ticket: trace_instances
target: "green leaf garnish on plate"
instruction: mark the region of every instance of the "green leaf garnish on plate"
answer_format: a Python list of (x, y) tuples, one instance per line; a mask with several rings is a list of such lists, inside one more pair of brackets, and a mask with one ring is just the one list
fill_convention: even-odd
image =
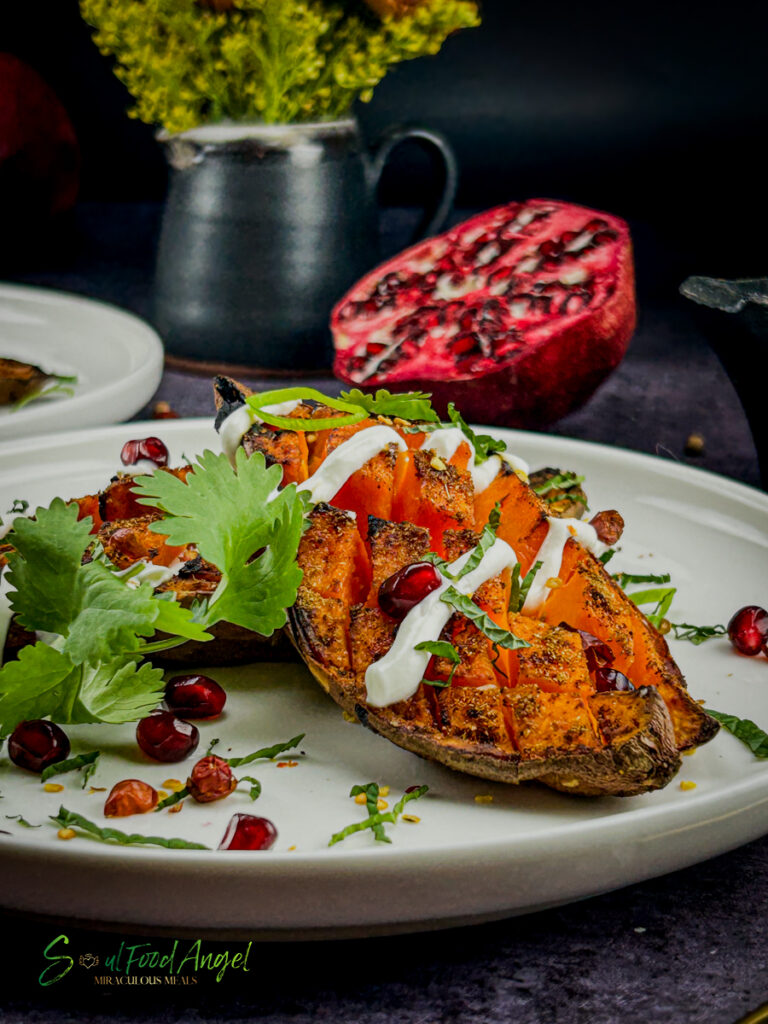
[(135, 833), (130, 834), (111, 827), (101, 827), (83, 816), (61, 806), (57, 815), (51, 816), (51, 820), (61, 829), (78, 829), (101, 841), (123, 845), (153, 845), (173, 849), (184, 849), (211, 850), (206, 845), (177, 838), (153, 837)]
[[(413, 788), (410, 792), (406, 792), (390, 811), (378, 812), (370, 815), (363, 821), (352, 824), (331, 836), (328, 846), (332, 846), (353, 834), (368, 829), (375, 830), (387, 823), (395, 824), (403, 812), (406, 805), (411, 801), (419, 798), (425, 794), (429, 788), (426, 784)], [(366, 786), (352, 788), (351, 796), (356, 793), (366, 791)], [(378, 795), (378, 786), (376, 788)]]
[(676, 639), (689, 641), (695, 645), (699, 645), (710, 639), (726, 634), (727, 630), (726, 626), (719, 624), (711, 626), (698, 626), (687, 623), (669, 623)]
[(706, 708), (706, 712), (749, 748), (758, 759), (768, 759), (768, 734), (752, 721), (748, 719), (741, 719), (736, 716)]
[(97, 761), (101, 753), (98, 749), (80, 755), (48, 765), (41, 774), (40, 779), (42, 784), (52, 777), (85, 768), (82, 784), (83, 789), (88, 779), (95, 770)]

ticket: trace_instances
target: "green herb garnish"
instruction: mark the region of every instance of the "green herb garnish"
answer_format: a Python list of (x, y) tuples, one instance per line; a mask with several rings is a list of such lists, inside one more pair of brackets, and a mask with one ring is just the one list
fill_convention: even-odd
[(72, 758), (48, 765), (41, 774), (40, 781), (43, 783), (53, 776), (81, 769), (85, 769), (82, 788), (84, 788), (87, 780), (96, 768), (96, 763), (100, 755), (100, 750), (95, 750), (88, 753), (78, 755)]
[(714, 637), (721, 636), (727, 633), (727, 627), (721, 624), (710, 626), (698, 626), (686, 623), (669, 623), (677, 640), (687, 640), (695, 645), (699, 645)]
[(472, 621), (479, 630), (493, 642), (504, 648), (512, 650), (529, 647), (530, 643), (519, 638), (509, 631), (499, 627), (467, 596), (460, 593), (456, 588), (449, 586), (439, 599)]
[[(366, 418), (368, 414), (364, 407), (329, 397), (316, 389), (309, 387), (295, 387), (267, 391), (249, 396), (245, 402), (258, 419), (272, 426), (295, 431), (315, 431), (340, 427), (354, 424)], [(266, 406), (275, 405), (298, 400), (306, 400), (318, 402), (322, 405), (341, 412), (342, 416), (311, 419), (305, 419), (276, 414), (265, 411)]]
[(599, 556), (599, 560), (603, 565), (607, 565), (616, 553), (616, 549), (610, 548)]
[(40, 824), (34, 825), (27, 821), (20, 813), (16, 815), (5, 815), (5, 818), (9, 820), (14, 820), (18, 822), (18, 824), (26, 828), (38, 828), (42, 826)]
[(425, 421), (439, 426), (439, 418), (431, 406), (431, 394), (420, 392), (411, 392), (395, 394), (380, 388), (375, 395), (366, 394), (358, 389), (353, 389), (348, 392), (342, 390), (340, 398), (345, 402), (361, 407), (371, 414), (392, 417), (414, 421)]
[(170, 838), (145, 836), (140, 834), (129, 834), (113, 828), (103, 828), (98, 826), (84, 817), (61, 806), (57, 816), (51, 816), (51, 820), (61, 828), (79, 829), (104, 842), (111, 842), (123, 845), (154, 845), (174, 849), (187, 849), (210, 850), (210, 847), (178, 838)]
[(210, 741), (210, 742), (206, 751), (206, 756), (210, 755), (213, 749), (219, 744), (220, 740), (217, 736)]
[(534, 579), (542, 565), (542, 561), (536, 561), (521, 582), (520, 577), (520, 563), (515, 563), (512, 573), (510, 599), (508, 608), (509, 612), (515, 614), (519, 613), (522, 609), (527, 597)]
[(472, 430), (460, 414), (453, 403), (449, 403), (447, 407), (447, 414), (452, 424), (461, 430), (469, 442), (473, 445), (475, 452), (475, 464), (479, 465), (495, 454), (506, 451), (506, 443), (488, 435), (478, 435)]
[(477, 545), (473, 550), (469, 558), (459, 573), (451, 578), (458, 580), (467, 575), (477, 568), (488, 550), (492, 547), (496, 540), (496, 535), (500, 522), (500, 503), (497, 502), (491, 512), (487, 523), (484, 527)]
[(421, 682), (439, 688), (443, 688), (449, 686), (452, 681), (456, 670), (461, 660), (458, 650), (449, 641), (427, 641), (421, 642), (414, 647), (415, 651), (425, 651), (434, 656), (445, 658), (451, 662), (452, 666), (450, 673), (447, 680), (432, 680), (424, 678)]
[(24, 515), (29, 508), (30, 504), (26, 499), (20, 499), (13, 499), (11, 508), (8, 510), (7, 514), (18, 515)]
[(287, 608), (294, 603), (302, 572), (295, 561), (304, 525), (304, 505), (292, 484), (277, 492), (283, 474), (279, 465), (266, 468), (263, 454), (256, 452), (250, 459), (242, 448), (237, 449), (235, 473), (225, 455), (204, 451), (185, 482), (167, 472), (139, 478), (134, 489), (143, 505), (158, 505), (169, 517), (151, 525), (153, 531), (167, 536), (169, 545), (195, 544), (202, 558), (217, 566), (223, 577), (210, 601), (196, 612), (197, 620), (207, 628), (223, 620), (268, 636), (287, 623)]
[(278, 743), (270, 747), (263, 748), (251, 754), (241, 757), (234, 757), (225, 759), (230, 766), (234, 768), (261, 759), (273, 759), (282, 753), (299, 745), (305, 736), (304, 732), (285, 742)]
[(768, 759), (768, 734), (752, 721), (748, 719), (741, 719), (736, 716), (706, 708), (706, 712), (715, 719), (738, 739), (751, 749), (756, 758), (763, 759)]
[(247, 776), (243, 776), (237, 782), (246, 782), (251, 783), (249, 794), (251, 800), (254, 801), (260, 796), (262, 789), (260, 781), (253, 777)]
[[(585, 480), (585, 476), (577, 474), (573, 472), (566, 472), (556, 475), (547, 480), (542, 483), (532, 487), (533, 491), (540, 496), (544, 496), (551, 490), (567, 491), (582, 484)], [(557, 500), (549, 497), (548, 501)]]
[(658, 629), (663, 619), (665, 619), (677, 591), (677, 587), (662, 587), (626, 594), (636, 605), (655, 603), (654, 611), (646, 614), (646, 618)]
[[(369, 817), (373, 818), (378, 815), (378, 801), (380, 793), (380, 789), (377, 783), (373, 782), (363, 785), (357, 785), (353, 786), (350, 792), (350, 797), (356, 797), (357, 795), (364, 794), (366, 798), (366, 807)], [(371, 826), (375, 839), (382, 842), (391, 843), (391, 839), (386, 835), (382, 822), (377, 822)]]
[[(402, 813), (407, 803), (424, 795), (428, 790), (428, 786), (422, 785), (404, 794), (391, 811), (372, 814), (364, 821), (350, 825), (333, 835), (327, 845), (331, 846), (343, 840), (354, 833), (368, 829), (374, 829), (387, 823), (395, 824)], [(353, 793), (356, 788), (360, 791), (365, 791), (360, 787), (353, 787)]]
[(658, 574), (645, 574), (617, 573), (612, 575), (622, 589), (626, 589), (627, 585), (633, 584), (652, 583), (662, 584), (670, 582), (671, 578), (670, 573)]
[(155, 806), (154, 811), (158, 812), (178, 803), (190, 795), (190, 788), (186, 785), (165, 797)]

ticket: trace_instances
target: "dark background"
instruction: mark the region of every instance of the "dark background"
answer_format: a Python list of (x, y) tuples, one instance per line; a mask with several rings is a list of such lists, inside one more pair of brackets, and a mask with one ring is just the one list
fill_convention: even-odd
[[(713, 7), (652, 1), (640, 5), (554, 0), (543, 4), (485, 0), (482, 28), (464, 31), (449, 39), (439, 55), (401, 64), (377, 87), (372, 103), (356, 108), (366, 135), (372, 142), (385, 126), (401, 121), (423, 122), (446, 133), (456, 150), (462, 171), (458, 206), (471, 209), (538, 195), (575, 200), (625, 216), (658, 243), (653, 266), (640, 266), (643, 287), (671, 289), (687, 274), (752, 275), (766, 272), (765, 233), (765, 60), (768, 17), (765, 3), (738, 1)], [(130, 99), (90, 40), (89, 28), (79, 19), (77, 0), (2, 1), (0, 47), (30, 62), (52, 85), (71, 115), (82, 147), (82, 200), (158, 200), (164, 195), (167, 172), (151, 128), (124, 116)], [(382, 200), (400, 205), (418, 201), (429, 187), (430, 169), (415, 150), (401, 151), (384, 180)]]

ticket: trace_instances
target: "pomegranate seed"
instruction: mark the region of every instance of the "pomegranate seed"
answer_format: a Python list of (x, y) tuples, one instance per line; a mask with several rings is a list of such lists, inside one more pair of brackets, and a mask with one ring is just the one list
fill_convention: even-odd
[(418, 604), (430, 593), (440, 587), (443, 579), (436, 567), (428, 562), (417, 562), (400, 569), (381, 584), (378, 595), (380, 608), (389, 616), (397, 620), (402, 620), (412, 608)]
[(594, 672), (595, 685), (597, 692), (622, 691), (634, 691), (636, 688), (628, 678), (622, 673), (617, 670), (604, 666), (598, 666)]
[(181, 719), (211, 719), (219, 716), (226, 701), (226, 692), (215, 680), (203, 675), (192, 674), (173, 677), (165, 686), (165, 703)]
[(136, 738), (139, 746), (145, 754), (155, 760), (167, 763), (181, 761), (195, 751), (199, 741), (199, 732), (195, 726), (176, 717), (172, 711), (156, 711), (138, 722), (136, 729)]
[(70, 743), (68, 737), (58, 725), (47, 720), (40, 719), (20, 722), (8, 739), (8, 754), (12, 762), (18, 766), (34, 772), (40, 773), (49, 765), (66, 759), (70, 751)]
[(209, 755), (196, 762), (187, 781), (187, 785), (193, 798), (198, 802), (205, 803), (224, 798), (236, 789), (237, 781), (233, 776), (230, 765), (226, 760), (215, 755)]
[(218, 849), (225, 850), (266, 850), (272, 847), (277, 838), (277, 831), (272, 822), (265, 818), (242, 813), (238, 813), (231, 818)]
[(133, 465), (142, 460), (147, 460), (153, 462), (159, 467), (167, 466), (169, 455), (166, 445), (158, 437), (148, 437), (143, 439), (130, 440), (125, 443), (121, 452), (121, 460), (124, 465)]
[(104, 806), (104, 817), (118, 817), (149, 812), (158, 804), (158, 793), (152, 786), (140, 780), (134, 779), (128, 779), (117, 783), (110, 792)]
[(739, 653), (748, 656), (755, 656), (762, 650), (768, 653), (768, 612), (760, 606), (745, 606), (735, 613), (728, 624), (728, 635), (732, 644)]

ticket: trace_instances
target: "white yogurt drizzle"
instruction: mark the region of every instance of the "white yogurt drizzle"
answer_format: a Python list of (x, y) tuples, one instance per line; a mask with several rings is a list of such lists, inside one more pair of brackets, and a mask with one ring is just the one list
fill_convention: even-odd
[(359, 431), (343, 442), (326, 457), (314, 474), (298, 486), (297, 490), (308, 492), (313, 502), (329, 502), (347, 482), (351, 475), (358, 471), (372, 458), (391, 444), (395, 444), (399, 451), (407, 451), (407, 445), (398, 433), (392, 428), (380, 424)]
[[(369, 666), (365, 676), (368, 703), (375, 707), (382, 707), (409, 698), (417, 691), (431, 656), (428, 652), (415, 650), (416, 644), (437, 639), (453, 613), (453, 608), (439, 599), (451, 585), (463, 595), (471, 595), (484, 583), (518, 561), (516, 554), (509, 544), (498, 538), (485, 553), (478, 566), (458, 581), (443, 580), (440, 586), (409, 611), (401, 623), (391, 648), (383, 657)], [(472, 555), (471, 550), (452, 563), (447, 570), (453, 574), (462, 569)]]
[(461, 444), (466, 443), (470, 449), (470, 457), (467, 468), (471, 476), (475, 493), (479, 494), (488, 488), (495, 479), (502, 467), (502, 460), (507, 462), (515, 472), (523, 475), (527, 481), (529, 473), (529, 466), (523, 459), (511, 454), (493, 455), (479, 465), (475, 464), (476, 451), (473, 445), (459, 427), (447, 427), (431, 431), (421, 446), (421, 450), (433, 450), (436, 454), (447, 462), (453, 457)]
[(127, 580), (127, 586), (136, 588), (142, 583), (149, 583), (153, 588), (157, 588), (175, 577), (181, 568), (186, 564), (184, 560), (176, 559), (168, 567), (141, 560), (134, 563), (125, 569), (113, 573), (120, 578), (130, 574), (130, 579)]
[[(224, 419), (219, 429), (219, 433), (222, 449), (234, 467), (236, 452), (246, 434), (254, 423), (261, 422), (260, 417), (245, 403), (238, 407)], [(274, 415), (283, 416), (289, 415), (301, 402), (300, 398), (264, 407), (263, 411)]]
[[(391, 648), (383, 657), (369, 666), (365, 676), (368, 703), (377, 708), (410, 698), (417, 690), (429, 662), (430, 652), (414, 650), (423, 641), (437, 640), (454, 610), (439, 599), (451, 584), (462, 594), (469, 596), (483, 583), (519, 562), (514, 549), (498, 537), (475, 569), (453, 584), (447, 579), (409, 612), (401, 623)], [(548, 579), (559, 575), (566, 541), (573, 536), (595, 555), (602, 554), (607, 548), (599, 539), (594, 527), (577, 519), (548, 518), (548, 533), (535, 559), (542, 562), (522, 609), (523, 613), (530, 614), (541, 606), (551, 590), (546, 585)], [(471, 550), (450, 565), (448, 571), (454, 574), (463, 567), (472, 554)]]

